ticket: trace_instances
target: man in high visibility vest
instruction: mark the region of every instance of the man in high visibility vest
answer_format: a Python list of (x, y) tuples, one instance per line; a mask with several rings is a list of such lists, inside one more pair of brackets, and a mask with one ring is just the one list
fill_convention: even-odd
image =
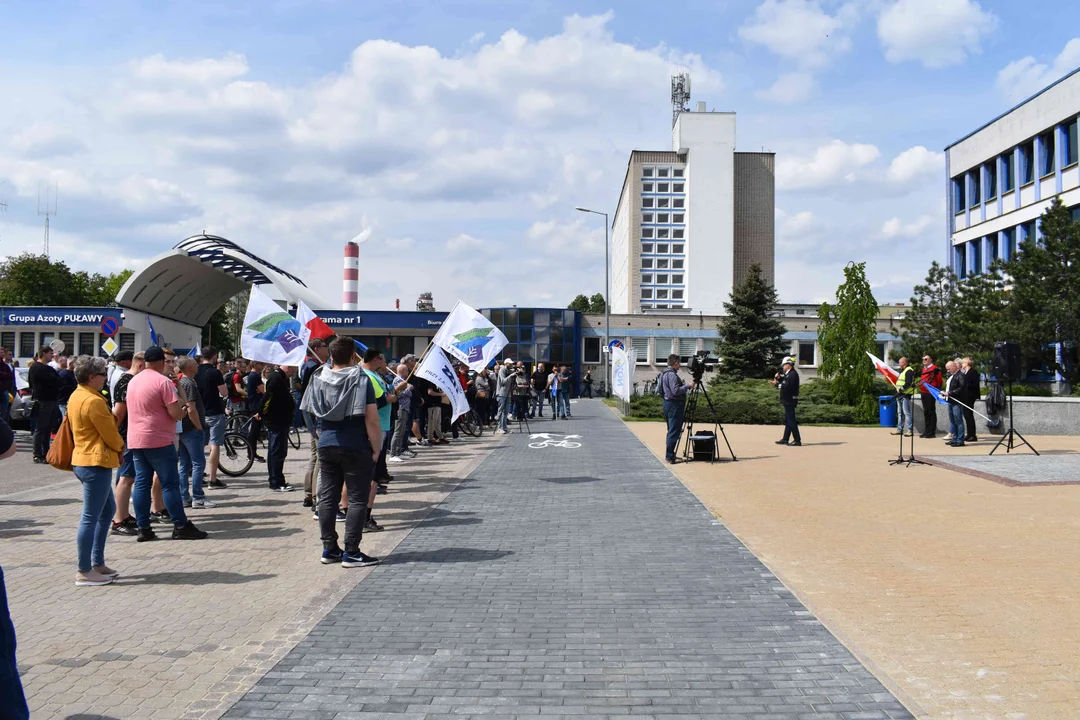
[(902, 357), (899, 361), (899, 371), (896, 385), (898, 408), (898, 429), (892, 434), (897, 435), (903, 433), (909, 436), (913, 436), (913, 427), (912, 398), (914, 394), (918, 392), (919, 384), (914, 369), (910, 366), (906, 357)]

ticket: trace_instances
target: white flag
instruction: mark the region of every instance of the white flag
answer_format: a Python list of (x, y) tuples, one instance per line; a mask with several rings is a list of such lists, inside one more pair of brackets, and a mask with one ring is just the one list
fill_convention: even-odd
[(242, 329), (241, 346), (243, 358), (280, 365), (300, 366), (304, 362), (311, 331), (253, 285)]
[(508, 343), (506, 336), (480, 313), (459, 301), (452, 312), (448, 315), (432, 342), (463, 362), (478, 373), (491, 363)]
[(438, 346), (433, 346), (415, 370), (414, 375), (434, 383), (437, 387), (448, 395), (451, 401), (452, 412), (451, 423), (459, 417), (470, 410), (466, 395), (454, 370), (445, 354)]
[(615, 345), (611, 350), (612, 393), (622, 398), (629, 403), (631, 399), (632, 381), (632, 370), (626, 350)]

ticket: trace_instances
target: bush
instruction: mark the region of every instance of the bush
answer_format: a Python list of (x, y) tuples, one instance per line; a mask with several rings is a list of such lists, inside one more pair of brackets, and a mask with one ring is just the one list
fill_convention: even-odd
[[(1004, 387), (1006, 395), (1011, 395), (1015, 397), (1053, 397), (1052, 391), (1048, 388), (1032, 385), (1013, 385), (1011, 394), (1006, 383)], [(981, 396), (985, 397), (992, 386), (985, 385), (980, 388)]]

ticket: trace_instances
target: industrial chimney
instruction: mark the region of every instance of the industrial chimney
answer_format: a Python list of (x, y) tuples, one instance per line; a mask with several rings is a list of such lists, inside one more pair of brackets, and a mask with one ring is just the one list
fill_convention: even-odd
[(343, 295), (342, 310), (358, 310), (358, 271), (359, 245), (351, 241), (345, 244), (344, 255)]

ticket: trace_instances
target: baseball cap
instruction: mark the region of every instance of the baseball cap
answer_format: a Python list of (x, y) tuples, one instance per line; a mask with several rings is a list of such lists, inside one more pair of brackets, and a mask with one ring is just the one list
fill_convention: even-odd
[(401, 362), (406, 363), (411, 361), (415, 361), (418, 359), (416, 355), (410, 353), (403, 357)]
[(510, 365), (514, 364), (514, 362), (511, 358), (507, 358), (504, 360), (504, 364), (508, 364)]
[(165, 355), (164, 351), (160, 346), (152, 345), (145, 350), (144, 355), (145, 362), (149, 363), (161, 361), (165, 360)]

